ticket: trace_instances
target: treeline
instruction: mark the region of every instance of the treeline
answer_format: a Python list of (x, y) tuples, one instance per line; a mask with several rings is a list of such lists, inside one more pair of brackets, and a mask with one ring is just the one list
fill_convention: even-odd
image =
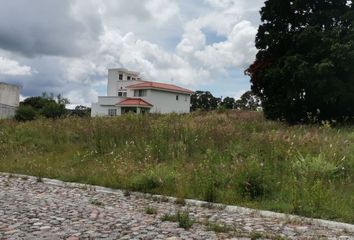
[(28, 121), (33, 120), (39, 118), (46, 118), (55, 119), (64, 117), (69, 116), (86, 117), (90, 116), (91, 110), (90, 108), (83, 106), (76, 106), (75, 109), (67, 109), (66, 105), (71, 103), (67, 98), (63, 98), (60, 94), (55, 97), (54, 98), (54, 94), (43, 93), (42, 96), (30, 97), (21, 102), (19, 107), (16, 112), (15, 119), (19, 121)]
[(261, 109), (261, 101), (252, 91), (248, 91), (241, 96), (240, 99), (236, 100), (231, 97), (219, 98), (215, 97), (208, 91), (196, 91), (191, 97), (191, 111), (195, 111), (199, 110), (208, 111), (219, 109), (233, 109), (244, 110), (255, 111)]

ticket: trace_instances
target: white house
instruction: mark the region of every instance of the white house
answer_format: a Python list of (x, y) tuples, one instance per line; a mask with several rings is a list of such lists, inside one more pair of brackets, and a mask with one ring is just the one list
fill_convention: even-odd
[(21, 87), (19, 86), (0, 82), (0, 119), (9, 118), (10, 118), (14, 117), (16, 110), (19, 105), (19, 97), (21, 89)]
[(108, 69), (108, 77), (107, 96), (98, 96), (98, 103), (92, 103), (91, 116), (114, 116), (123, 114), (128, 112), (143, 113), (147, 112), (154, 113), (190, 113), (190, 97), (193, 91), (170, 84), (145, 81), (139, 75), (139, 73), (120, 68), (118, 69)]

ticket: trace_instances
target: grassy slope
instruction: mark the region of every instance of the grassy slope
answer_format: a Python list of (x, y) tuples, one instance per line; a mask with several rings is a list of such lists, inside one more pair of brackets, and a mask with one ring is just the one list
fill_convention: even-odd
[(88, 119), (38, 120), (33, 122), (21, 123), (6, 121), (0, 121), (0, 171), (27, 174), (133, 190), (171, 195), (183, 198), (193, 198), (259, 208), (354, 223), (354, 127), (346, 127), (332, 129), (327, 127), (305, 126), (288, 126), (278, 123), (264, 120), (260, 114), (243, 112), (227, 112), (223, 113), (197, 113), (189, 115), (141, 116), (128, 115), (116, 118)]

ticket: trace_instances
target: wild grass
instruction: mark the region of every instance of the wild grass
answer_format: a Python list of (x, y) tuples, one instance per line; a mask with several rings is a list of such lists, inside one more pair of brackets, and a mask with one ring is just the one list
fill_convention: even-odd
[(157, 214), (157, 209), (149, 206), (150, 207), (146, 207), (145, 209), (145, 213), (150, 215), (154, 215)]
[(90, 119), (70, 118), (54, 120), (38, 120), (30, 122), (0, 121), (0, 171), (46, 177), (123, 189), (127, 191), (137, 191), (170, 195), (182, 199), (190, 198), (296, 214), (306, 216), (354, 223), (354, 127), (349, 126), (333, 127), (326, 125), (289, 126), (276, 122), (264, 120), (260, 113), (228, 111), (207, 113), (195, 113), (187, 115), (129, 115), (113, 118), (98, 118)]
[(165, 214), (161, 217), (161, 221), (167, 221), (174, 222), (178, 222), (180, 228), (188, 229), (192, 227), (194, 223), (194, 222), (190, 217), (188, 212), (186, 211), (182, 211), (178, 210), (175, 214)]

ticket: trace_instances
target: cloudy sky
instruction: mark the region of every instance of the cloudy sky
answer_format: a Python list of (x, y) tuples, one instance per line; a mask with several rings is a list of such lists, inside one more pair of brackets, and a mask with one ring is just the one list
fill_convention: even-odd
[(255, 58), (254, 38), (259, 24), (259, 11), (265, 0), (50, 0), (10, 0), (1, 2), (0, 13), (0, 81), (23, 85), (22, 96), (36, 96), (44, 92), (60, 93), (70, 99), (72, 103), (88, 105), (97, 100), (97, 95), (106, 95), (107, 68), (123, 67), (140, 72), (145, 79), (180, 85), (195, 90), (209, 90), (216, 96), (226, 96), (239, 97), (241, 93), (250, 88), (249, 79), (242, 73)]

